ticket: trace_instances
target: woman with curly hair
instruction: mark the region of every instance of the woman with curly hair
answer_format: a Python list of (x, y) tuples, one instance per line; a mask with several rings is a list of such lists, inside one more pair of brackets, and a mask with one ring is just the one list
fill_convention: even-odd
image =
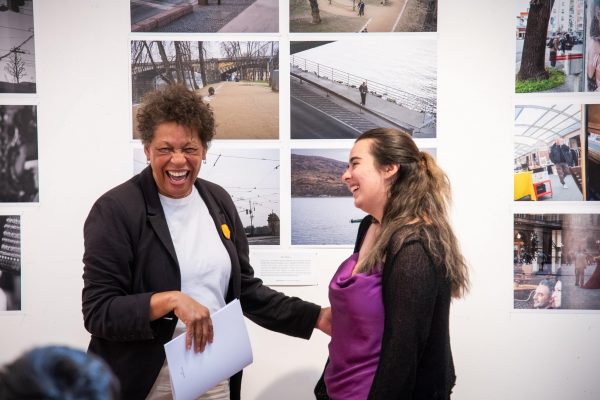
[[(219, 185), (197, 178), (215, 129), (212, 111), (196, 94), (182, 86), (171, 85), (147, 95), (137, 116), (141, 138), (149, 165), (139, 174), (101, 196), (92, 207), (84, 227), (84, 285), (82, 296), (84, 324), (92, 336), (88, 350), (104, 358), (121, 380), (123, 399), (171, 399), (171, 388), (168, 366), (165, 362), (164, 344), (185, 331), (187, 350), (202, 351), (213, 339), (211, 314), (238, 297), (244, 313), (251, 320), (268, 329), (308, 339), (315, 327), (327, 331), (328, 310), (296, 298), (291, 298), (262, 285), (249, 263), (249, 249), (244, 229), (230, 195)], [(200, 399), (240, 399), (241, 372), (204, 394)]]

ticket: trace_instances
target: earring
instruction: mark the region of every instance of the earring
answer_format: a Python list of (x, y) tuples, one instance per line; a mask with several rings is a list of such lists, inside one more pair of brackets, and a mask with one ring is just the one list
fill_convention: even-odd
[(202, 163), (203, 161), (203, 164), (206, 164), (207, 160), (206, 162), (206, 159), (203, 159)]
[(150, 164), (150, 159), (147, 159), (147, 164)]

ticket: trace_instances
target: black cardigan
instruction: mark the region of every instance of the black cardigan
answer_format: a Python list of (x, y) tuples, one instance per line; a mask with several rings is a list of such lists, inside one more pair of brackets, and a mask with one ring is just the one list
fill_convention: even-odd
[[(451, 299), (450, 283), (445, 274), (445, 268), (434, 265), (420, 237), (414, 237), (405, 242), (401, 248), (395, 250), (393, 244), (388, 245), (387, 255), (383, 270), (382, 289), (385, 314), (384, 330), (380, 358), (368, 398), (372, 400), (434, 400), (449, 399), (455, 378), (449, 335), (449, 311)], [(373, 220), (370, 216), (364, 219), (360, 225), (354, 252), (359, 252), (365, 233)], [(327, 399), (322, 376), (314, 391), (318, 399)]]
[[(175, 251), (150, 167), (139, 174), (100, 197), (92, 207), (84, 227), (84, 261), (82, 304), (85, 327), (91, 334), (89, 350), (105, 359), (120, 380), (123, 399), (144, 399), (151, 388), (165, 359), (164, 344), (171, 339), (178, 319), (172, 314), (150, 322), (150, 297), (153, 293), (181, 289), (179, 268)], [(288, 297), (263, 285), (261, 280), (255, 277), (249, 262), (246, 235), (235, 206), (227, 192), (213, 183), (198, 178), (195, 185), (207, 207), (231, 260), (231, 274), (226, 301), (239, 298), (245, 316), (265, 328), (290, 335), (306, 338), (310, 337), (319, 314), (320, 307), (293, 297)], [(241, 372), (230, 379), (230, 399), (240, 399)], [(226, 237), (222, 228), (223, 223), (228, 226), (232, 236)]]

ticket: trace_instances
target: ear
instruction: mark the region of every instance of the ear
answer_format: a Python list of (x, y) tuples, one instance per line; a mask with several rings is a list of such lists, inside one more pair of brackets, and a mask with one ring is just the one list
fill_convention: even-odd
[(206, 161), (207, 150), (206, 147), (203, 147), (202, 152), (202, 160), (205, 161)]
[(149, 162), (150, 160), (150, 154), (149, 149), (147, 145), (144, 145), (144, 152), (146, 157)]
[(399, 164), (389, 164), (385, 166), (384, 166), (383, 170), (385, 179), (388, 179), (396, 175), (400, 168)]

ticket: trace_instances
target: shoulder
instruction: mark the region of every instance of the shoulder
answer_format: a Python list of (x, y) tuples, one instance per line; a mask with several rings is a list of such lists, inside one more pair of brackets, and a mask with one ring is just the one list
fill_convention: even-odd
[(120, 204), (125, 207), (134, 204), (139, 207), (140, 201), (143, 201), (143, 196), (140, 184), (139, 174), (114, 187), (103, 194), (96, 200), (96, 204)]
[(219, 185), (213, 182), (204, 179), (198, 178), (196, 182), (199, 187), (209, 193), (218, 200), (227, 200), (231, 201), (231, 197), (225, 189)]

